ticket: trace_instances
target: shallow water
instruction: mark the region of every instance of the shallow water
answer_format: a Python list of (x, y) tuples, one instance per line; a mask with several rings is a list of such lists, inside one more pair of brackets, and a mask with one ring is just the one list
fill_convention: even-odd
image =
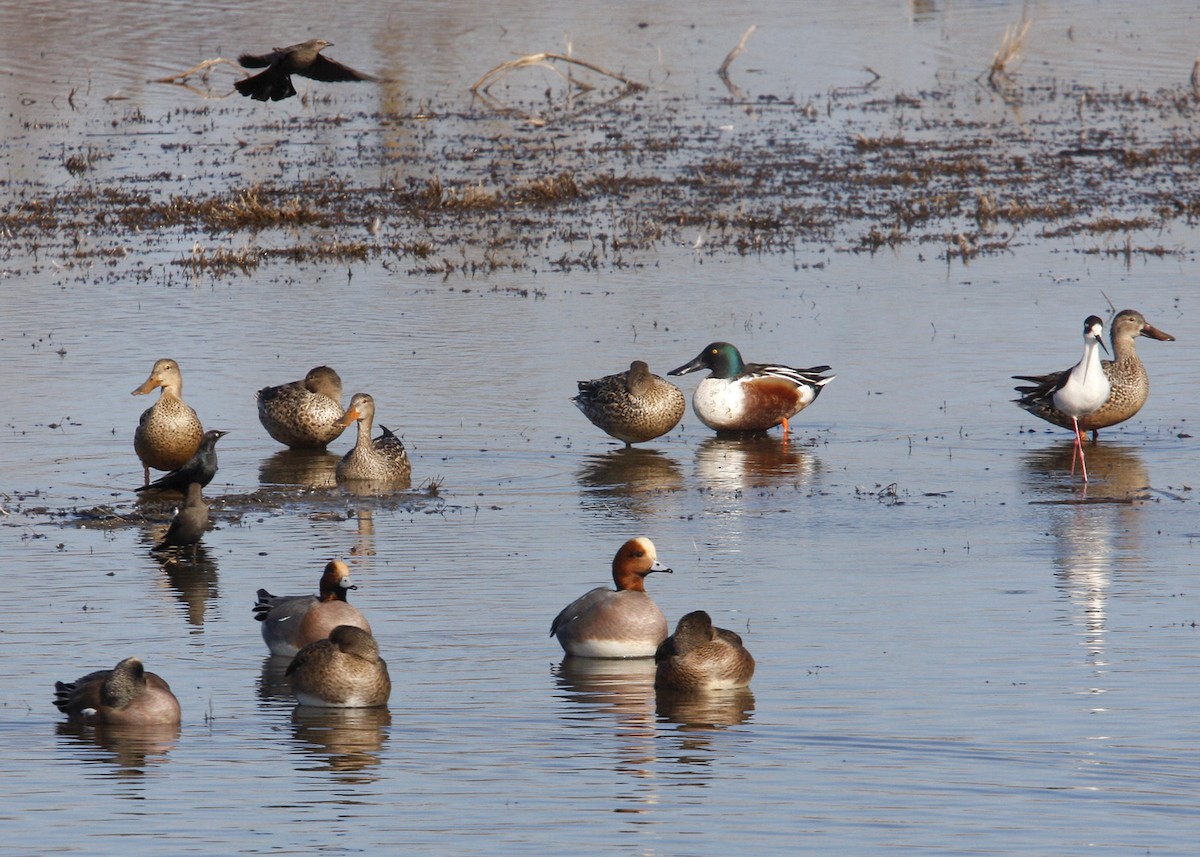
[[(1159, 240), (1182, 252), (1130, 260), (1028, 233), (1015, 250), (949, 264), (925, 246), (852, 254), (833, 242), (775, 255), (708, 255), (669, 241), (625, 266), (432, 277), (381, 264), (272, 264), (249, 277), (171, 277), (174, 244), (123, 234), (133, 255), (82, 276), (53, 255), (5, 257), (0, 350), (10, 381), (3, 386), (1, 553), (21, 584), (5, 622), (0, 760), (20, 777), (4, 804), (1, 852), (276, 853), (397, 848), (468, 854), (590, 850), (641, 854), (794, 853), (798, 847), (834, 853), (1192, 854), (1200, 825), (1194, 786), (1200, 767), (1191, 670), (1196, 666), (1194, 442), (1195, 236), (1175, 222)], [(161, 114), (186, 93), (143, 82), (218, 53), (327, 33), (334, 57), (403, 78), (406, 97), (454, 100), (492, 63), (572, 37), (575, 51), (652, 82), (656, 98), (724, 94), (711, 72), (748, 25), (710, 4), (577, 12), (523, 5), (487, 21), (425, 3), (355, 12), (347, 22), (305, 10), (311, 29), (283, 36), (268, 16), (206, 4), (180, 22), (149, 2), (137, 14), (138, 40), (120, 38), (134, 23), (113, 11), (95, 31), (1, 7), (3, 114), (11, 138), (26, 120), (51, 122), (49, 134), (4, 149), (7, 204), (19, 204), (23, 182), (61, 170), (55, 138), (97, 133), (111, 109)], [(972, 84), (1018, 4), (835, 6), (789, 15), (790, 3), (767, 7), (739, 68), (752, 89), (807, 98), (859, 82), (865, 64), (884, 74), (884, 92)], [(688, 361), (712, 339), (730, 339), (752, 360), (833, 365), (838, 377), (793, 424), (792, 439), (718, 440), (689, 413), (671, 435), (628, 452), (595, 429), (569, 404), (575, 381), (621, 370), (638, 357), (660, 373)], [(645, 533), (675, 574), (651, 578), (650, 590), (671, 621), (695, 608), (742, 634), (759, 664), (751, 690), (686, 704), (656, 697), (648, 664), (565, 662), (546, 629), (558, 608), (608, 578), (611, 555), (628, 536)], [(331, 715), (298, 711), (250, 616), (255, 590), (309, 592), (329, 556), (346, 557), (395, 682), (389, 711)], [(248, 509), (242, 498), (267, 485), (325, 483), (331, 459), (285, 457), (256, 422), (253, 390), (297, 378), (321, 362), (378, 400), (378, 420), (406, 439), (418, 488), (439, 480), (437, 496), (358, 497), (327, 486)], [(181, 362), (186, 400), (224, 437), (212, 497), (218, 520), (195, 561), (159, 561), (130, 490), (141, 478), (130, 436), (148, 397), (130, 397), (158, 356)], [(1038, 423), (1011, 404), (1011, 374), (1061, 369), (1078, 359), (1081, 317), (1107, 313), (1102, 292), (1178, 338), (1138, 343), (1154, 384), (1148, 406), (1089, 450), (1087, 491), (1071, 473), (1069, 434)], [(1162, 18), (1069, 3), (1040, 6), (1026, 73), (1108, 87), (1171, 86), (1186, 78), (1194, 51), (1195, 10), (1162, 3)], [(65, 727), (50, 702), (53, 685), (133, 654), (171, 682), (185, 713), (178, 735), (102, 736)], [(98, 170), (113, 181), (145, 181), (167, 159), (218, 184), (240, 165), (123, 132)], [(260, 132), (263, 114), (372, 109), (373, 91), (346, 87), (321, 106), (218, 103), (207, 140)], [(95, 50), (92, 66), (36, 79), (52, 39), (59, 55)], [(67, 87), (88, 79), (94, 97), (77, 114), (62, 105)], [(136, 523), (99, 528), (78, 512), (101, 505)], [(132, 102), (97, 100), (118, 89)]]

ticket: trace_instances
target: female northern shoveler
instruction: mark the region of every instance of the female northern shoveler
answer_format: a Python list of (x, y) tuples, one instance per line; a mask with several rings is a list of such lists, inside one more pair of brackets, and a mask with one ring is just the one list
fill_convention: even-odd
[(350, 480), (384, 483), (409, 484), (411, 476), (411, 466), (403, 442), (381, 424), (382, 436), (371, 440), (371, 431), (375, 410), (373, 397), (365, 393), (355, 393), (341, 422), (344, 426), (358, 420), (358, 435), (355, 447), (342, 458), (336, 469), (336, 478), (338, 482)]
[(154, 725), (177, 726), (181, 718), (181, 709), (167, 682), (154, 673), (146, 672), (141, 661), (134, 656), (122, 660), (111, 670), (101, 670), (86, 675), (71, 683), (56, 682), (55, 705), (71, 722), (145, 727)]
[(645, 591), (644, 578), (652, 572), (672, 572), (658, 561), (655, 547), (649, 538), (639, 537), (625, 543), (613, 558), (612, 574), (616, 589), (598, 587), (582, 595), (562, 610), (551, 623), (550, 636), (556, 636), (567, 655), (598, 658), (651, 657), (668, 633), (666, 617)]
[(668, 432), (678, 424), (685, 409), (685, 398), (678, 387), (651, 373), (646, 362), (638, 360), (632, 362), (628, 371), (578, 383), (579, 394), (570, 400), (592, 423), (627, 446), (656, 438)]
[(132, 395), (148, 394), (156, 388), (161, 388), (160, 398), (153, 406), (142, 413), (134, 438), (135, 451), (144, 466), (144, 484), (149, 484), (149, 468), (169, 471), (183, 466), (198, 451), (204, 431), (196, 412), (182, 401), (182, 375), (177, 362), (171, 359), (159, 359), (155, 364), (148, 378)]
[(755, 670), (755, 660), (744, 647), (740, 636), (728, 630), (714, 627), (710, 616), (704, 611), (694, 611), (681, 618), (673, 635), (662, 643), (655, 654), (656, 668), (655, 686), (659, 689), (682, 691), (701, 691), (743, 688), (748, 686)]
[[(1107, 400), (1095, 411), (1077, 419), (1078, 431), (1083, 432), (1092, 431), (1093, 443), (1098, 437), (1099, 429), (1118, 424), (1133, 417), (1146, 402), (1149, 392), (1148, 375), (1136, 352), (1135, 337), (1144, 336), (1161, 341), (1174, 341), (1174, 337), (1150, 325), (1139, 311), (1127, 309), (1117, 314), (1111, 324), (1110, 335), (1114, 360), (1100, 362), (1111, 388)], [(1061, 410), (1053, 400), (1053, 393), (1063, 372), (1040, 376), (1012, 376), (1016, 379), (1033, 383), (1014, 388), (1022, 395), (1017, 404), (1036, 416), (1063, 428), (1074, 428), (1077, 420)]]
[(348, 604), (346, 592), (358, 588), (350, 582), (350, 570), (344, 561), (332, 560), (324, 568), (320, 581), (318, 595), (274, 596), (265, 589), (259, 589), (253, 611), (256, 619), (261, 622), (262, 637), (273, 655), (292, 657), (309, 643), (326, 638), (335, 627), (342, 625), (354, 625), (370, 633), (370, 625), (360, 611)]
[(342, 625), (333, 629), (328, 638), (313, 642), (298, 652), (285, 672), (290, 676), (294, 694), (301, 705), (352, 708), (385, 706), (388, 702), (391, 685), (386, 663), (379, 655), (377, 642), (370, 632), (351, 625)]
[(1103, 323), (1099, 317), (1093, 315), (1084, 320), (1084, 352), (1078, 364), (1059, 374), (1056, 382), (1046, 394), (1055, 408), (1071, 418), (1075, 435), (1074, 451), (1072, 458), (1072, 473), (1077, 456), (1081, 463), (1084, 481), (1088, 481), (1078, 420), (1093, 413), (1107, 401), (1111, 390), (1111, 384), (1101, 365), (1099, 352), (1103, 345), (1102, 339)]
[(329, 366), (318, 366), (309, 371), (304, 379), (279, 386), (266, 387), (256, 392), (259, 420), (272, 438), (292, 448), (305, 449), (323, 449), (344, 431), (345, 425), (341, 421), (345, 413), (340, 403), (342, 395), (342, 382), (337, 373)]
[(726, 342), (712, 342), (692, 361), (668, 373), (675, 376), (706, 368), (712, 373), (701, 382), (693, 396), (693, 408), (698, 418), (707, 426), (719, 432), (759, 432), (782, 424), (786, 434), (789, 419), (812, 403), (826, 384), (835, 379), (834, 375), (822, 375), (832, 367), (822, 366), (800, 369), (777, 365), (745, 363), (736, 347)]

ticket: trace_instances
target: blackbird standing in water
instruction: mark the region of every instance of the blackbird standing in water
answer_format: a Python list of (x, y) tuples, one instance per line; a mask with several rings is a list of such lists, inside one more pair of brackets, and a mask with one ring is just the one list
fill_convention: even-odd
[(155, 547), (154, 551), (163, 551), (175, 546), (196, 546), (207, 528), (209, 520), (209, 510), (202, 497), (202, 487), (199, 482), (192, 481), (187, 487), (185, 502), (172, 521), (161, 543)]
[(265, 68), (266, 70), (254, 76), (236, 81), (235, 86), (238, 92), (259, 101), (279, 101), (297, 94), (290, 77), (293, 73), (315, 80), (328, 82), (356, 81), (361, 80), (374, 81), (380, 79), (321, 56), (320, 52), (333, 44), (323, 39), (313, 39), (302, 43), (283, 48), (275, 48), (270, 53), (259, 55), (243, 54), (238, 57), (238, 62), (245, 68)]
[(138, 493), (149, 490), (162, 491), (172, 490), (185, 493), (190, 483), (198, 483), (201, 487), (206, 486), (212, 481), (218, 468), (215, 443), (228, 432), (217, 430), (208, 430), (203, 436), (199, 449), (183, 466), (168, 473), (147, 485), (135, 489)]

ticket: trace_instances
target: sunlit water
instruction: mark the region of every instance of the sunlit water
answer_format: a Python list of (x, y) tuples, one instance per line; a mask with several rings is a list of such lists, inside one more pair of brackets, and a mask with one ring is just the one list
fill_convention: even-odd
[[(788, 257), (711, 258), (668, 245), (635, 268), (564, 275), (545, 271), (442, 280), (366, 266), (276, 266), (214, 281), (84, 284), (41, 259), (38, 272), (1, 281), (3, 555), (11, 584), (5, 620), (0, 755), (11, 785), (1, 813), (4, 853), (295, 853), (406, 849), (459, 854), (630, 852), (634, 854), (820, 853), (1193, 854), (1198, 833), (1195, 605), (1195, 266), (1192, 257), (1134, 262), (1039, 247), (950, 267), (914, 249), (868, 256), (809, 246)], [(286, 10), (307, 24), (284, 33), (276, 13), (193, 5), (185, 21), (153, 3), (82, 29), (11, 4), (2, 10), (6, 119), (59, 116), (66, 138), (108, 108), (74, 119), (60, 103), (69, 84), (122, 92), (154, 111), (182, 94), (143, 83), (210, 55), (326, 34), (356, 66), (408, 72), (409, 97), (454, 98), (492, 63), (573, 37), (576, 51), (608, 61), (671, 92), (716, 86), (709, 74), (750, 23), (761, 25), (745, 61), (755, 86), (806, 95), (853, 83), (868, 64), (903, 88), (979, 72), (1019, 5), (866, 4), (858, 13), (770, 6), (760, 19), (730, 20), (721, 7), (661, 5), (561, 20), (558, 4), (519, 9), (499, 23), (421, 3), (388, 12)], [(228, 429), (209, 497), (249, 492), (279, 475), (278, 448), (258, 425), (252, 392), (326, 362), (378, 401), (378, 419), (407, 441), (417, 484), (440, 479), (440, 497), (398, 504), (328, 492), (218, 524), (194, 563), (159, 563), (151, 528), (77, 529), (19, 509), (134, 508), (133, 425), (149, 401), (128, 394), (165, 355), (181, 362), (185, 396), (209, 426)], [(663, 374), (716, 338), (737, 342), (749, 359), (833, 367), (839, 377), (793, 425), (792, 441), (718, 441), (690, 413), (671, 435), (629, 453), (596, 430), (568, 403), (576, 380), (617, 372), (639, 357)], [(608, 578), (611, 555), (628, 536), (645, 533), (676, 573), (651, 578), (650, 590), (671, 620), (696, 608), (742, 634), (759, 664), (751, 690), (681, 705), (656, 699), (648, 664), (565, 662), (546, 629), (558, 608)], [(310, 592), (329, 556), (347, 557), (395, 684), (389, 711), (329, 716), (298, 711), (250, 613), (255, 591)], [(1011, 374), (1063, 369), (1078, 359), (1081, 316), (1106, 311), (1101, 289), (1179, 340), (1139, 343), (1155, 388), (1146, 409), (1090, 450), (1087, 494), (1071, 474), (1069, 435), (1037, 423), (1011, 404)], [(1167, 85), (1190, 68), (1196, 12), (1163, 3), (1161, 28), (1083, 3), (1048, 6), (1026, 62), (1093, 84)], [(179, 735), (98, 736), (61, 726), (51, 686), (132, 654), (171, 681), (185, 712)], [(227, 103), (212, 116), (212, 136), (231, 135), (262, 107)], [(96, 51), (88, 70), (59, 65), (48, 84), (30, 72), (84, 49)], [(121, 139), (131, 157), (162, 157), (154, 140)], [(8, 162), (15, 172), (59, 153), (31, 151)]]

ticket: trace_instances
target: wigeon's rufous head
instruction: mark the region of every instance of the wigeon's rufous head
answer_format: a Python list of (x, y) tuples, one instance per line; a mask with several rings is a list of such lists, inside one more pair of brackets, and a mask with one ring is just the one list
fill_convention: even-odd
[(671, 569), (659, 562), (654, 544), (648, 537), (637, 537), (626, 542), (619, 550), (613, 560), (613, 577), (617, 590), (644, 591), (644, 579), (646, 575), (656, 572), (673, 573)]

